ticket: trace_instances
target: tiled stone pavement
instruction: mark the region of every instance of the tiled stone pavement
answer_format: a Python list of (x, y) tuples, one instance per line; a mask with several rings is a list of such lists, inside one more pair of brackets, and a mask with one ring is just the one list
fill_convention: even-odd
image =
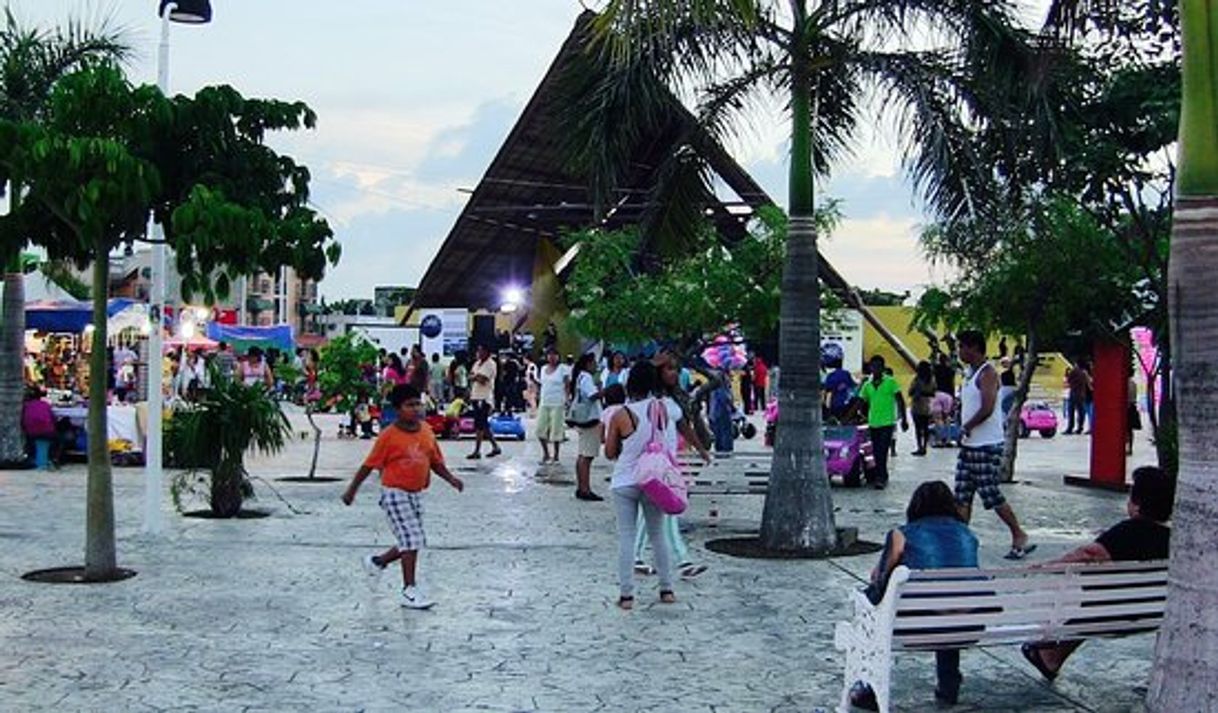
[[(142, 711), (146, 710), (285, 711), (832, 711), (841, 687), (842, 666), (832, 644), (832, 623), (846, 615), (847, 593), (873, 564), (873, 556), (825, 562), (767, 562), (726, 558), (704, 550), (706, 539), (756, 528), (763, 499), (750, 495), (724, 499), (719, 528), (706, 528), (705, 505), (696, 501), (688, 521), (690, 546), (711, 569), (695, 581), (679, 583), (677, 606), (654, 604), (654, 580), (643, 584), (637, 609), (625, 614), (614, 607), (614, 524), (609, 506), (574, 501), (571, 485), (536, 480), (537, 445), (508, 443), (506, 457), (470, 466), (463, 443), (444, 446), (469, 487), (460, 496), (437, 479), (428, 496), (427, 528), (431, 544), (421, 571), (438, 603), (431, 612), (401, 611), (394, 598), (396, 571), (374, 584), (360, 570), (358, 557), (391, 541), (370, 481), (351, 509), (337, 502), (343, 484), (272, 484), (301, 514), (295, 514), (260, 481), (255, 506), (272, 511), (270, 518), (229, 522), (187, 519), (170, 512), (165, 537), (141, 536), (142, 470), (115, 470), (120, 563), (140, 572), (133, 580), (94, 587), (28, 584), (17, 577), (30, 569), (80, 563), (83, 547), (84, 467), (78, 464), (53, 473), (0, 472), (0, 711)], [(1084, 645), (1054, 687), (1041, 683), (1012, 647), (965, 653), (961, 711), (1136, 711), (1153, 653), (1153, 635)], [(1062, 551), (1122, 515), (1122, 496), (1064, 487), (1060, 475), (1085, 470), (1085, 438), (1025, 441), (1020, 481), (1006, 492), (1046, 557)], [(921, 460), (908, 456), (909, 437), (903, 437), (891, 487), (885, 492), (835, 489), (839, 524), (858, 526), (873, 541), (901, 519), (911, 488), (926, 477), (950, 480), (954, 453), (940, 450)], [(898, 656), (894, 697), (899, 712), (932, 709), (933, 663), (928, 655)], [(320, 471), (348, 476), (370, 444), (335, 440), (328, 424)], [(311, 447), (302, 441), (277, 458), (251, 458), (250, 471), (267, 479), (304, 472)], [(1007, 536), (994, 515), (980, 511), (975, 519), (986, 565), (1000, 566)], [(604, 491), (606, 467), (599, 465), (596, 486)]]

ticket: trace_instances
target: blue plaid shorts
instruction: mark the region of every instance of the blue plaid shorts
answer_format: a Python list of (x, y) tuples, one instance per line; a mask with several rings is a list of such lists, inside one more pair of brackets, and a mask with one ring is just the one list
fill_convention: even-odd
[(960, 448), (957, 464), (955, 482), (955, 497), (958, 504), (964, 506), (971, 506), (974, 493), (979, 495), (985, 509), (993, 509), (1002, 505), (1006, 502), (999, 488), (1001, 463), (1003, 454), (1002, 444), (974, 447), (964, 446)]
[(393, 488), (382, 488), (378, 504), (384, 510), (396, 538), (399, 549), (411, 551), (420, 549), (426, 546), (426, 538), (423, 526), (422, 492), (410, 492)]

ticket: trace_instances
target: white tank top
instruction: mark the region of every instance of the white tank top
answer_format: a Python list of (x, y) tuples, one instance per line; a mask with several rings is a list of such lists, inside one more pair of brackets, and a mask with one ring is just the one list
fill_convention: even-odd
[[(635, 417), (635, 429), (621, 444), (621, 451), (615, 464), (611, 482), (611, 489), (634, 486), (636, 483), (635, 468), (639, 458), (645, 450), (651, 436), (651, 424), (648, 414), (653, 399), (649, 398), (643, 401), (631, 402), (625, 406)], [(666, 425), (664, 436), (666, 444), (669, 430), (673, 432), (675, 441), (675, 424), (670, 421)]]
[[(997, 400), (988, 418), (975, 426), (968, 437), (963, 438), (961, 442), (963, 446), (976, 447), (1003, 444), (1004, 438), (1001, 409)], [(994, 367), (987, 362), (983, 362), (964, 383), (961, 390), (961, 423), (966, 423), (981, 410), (982, 403), (982, 393), (976, 382), (985, 369)]]

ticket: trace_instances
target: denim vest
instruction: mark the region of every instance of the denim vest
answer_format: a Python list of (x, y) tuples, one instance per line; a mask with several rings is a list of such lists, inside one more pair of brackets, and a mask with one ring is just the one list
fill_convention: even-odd
[(955, 567), (978, 567), (978, 540), (966, 525), (955, 518), (946, 516), (934, 516), (920, 519), (899, 528), (907, 540), (901, 563), (912, 569), (933, 569)]
[[(904, 552), (899, 563), (913, 569), (933, 569), (955, 567), (978, 567), (978, 541), (968, 527), (957, 519), (949, 516), (934, 516), (920, 519), (899, 528), (906, 540)], [(864, 591), (866, 595), (873, 604), (879, 604), (886, 590), (891, 572), (887, 572), (882, 581), (868, 584)], [(880, 556), (879, 567), (884, 568), (891, 546), (891, 536), (888, 536)]]

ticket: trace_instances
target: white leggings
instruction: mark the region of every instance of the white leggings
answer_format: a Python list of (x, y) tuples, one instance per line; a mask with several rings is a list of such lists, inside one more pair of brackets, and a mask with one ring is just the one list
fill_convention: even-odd
[(663, 532), (663, 513), (634, 486), (613, 488), (612, 493), (616, 512), (619, 541), (619, 557), (618, 565), (620, 594), (624, 597), (633, 596), (635, 587), (633, 566), (638, 514), (641, 511), (652, 545), (661, 591), (672, 591), (672, 564), (668, 544)]

